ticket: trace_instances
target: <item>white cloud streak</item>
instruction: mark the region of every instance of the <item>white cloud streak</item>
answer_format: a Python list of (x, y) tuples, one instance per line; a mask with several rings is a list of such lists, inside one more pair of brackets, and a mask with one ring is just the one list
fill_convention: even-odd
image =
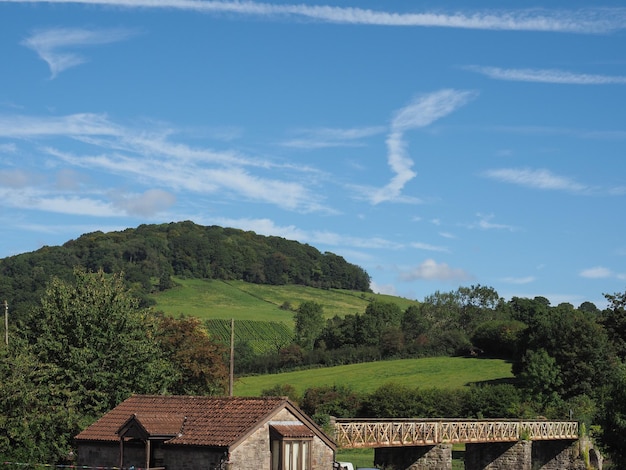
[(588, 187), (579, 183), (572, 179), (567, 177), (556, 175), (546, 169), (509, 168), (503, 169), (495, 169), (486, 171), (484, 175), (489, 178), (502, 182), (515, 184), (531, 188), (546, 190), (558, 190), (574, 192), (584, 192), (588, 190)]
[[(297, 181), (293, 174), (310, 173), (309, 167), (298, 168), (292, 165), (281, 166), (266, 160), (244, 156), (232, 151), (219, 152), (204, 148), (194, 148), (171, 141), (172, 130), (126, 128), (110, 121), (106, 116), (86, 113), (66, 116), (43, 118), (33, 118), (25, 116), (0, 116), (0, 137), (47, 140), (72, 139), (96, 148), (96, 152), (69, 152), (55, 146), (40, 147), (42, 152), (58, 161), (75, 168), (94, 169), (127, 178), (134, 175), (140, 183), (160, 186), (165, 190), (186, 190), (201, 194), (214, 194), (218, 192), (224, 196), (271, 204), (289, 210), (304, 212), (318, 211), (332, 213), (332, 209), (324, 207), (320, 201), (321, 197), (309, 187), (309, 183)], [(141, 213), (151, 207), (156, 210), (157, 205), (146, 204), (148, 200), (152, 201), (157, 193), (151, 193), (150, 197), (143, 196), (142, 202), (135, 204), (117, 202), (115, 207), (128, 209), (131, 213)], [(160, 201), (166, 207), (169, 199), (162, 197)], [(277, 168), (283, 170), (282, 176), (275, 176)], [(256, 173), (250, 173), (250, 168), (258, 169)], [(271, 172), (271, 176), (265, 176), (264, 172)]]
[(585, 85), (597, 85), (626, 84), (626, 76), (612, 76), (592, 74), (583, 74), (555, 69), (508, 69), (496, 67), (468, 66), (466, 69), (485, 75), (493, 79), (499, 80), (529, 82), (560, 84)]
[(526, 9), (522, 10), (477, 10), (464, 13), (427, 12), (405, 13), (327, 5), (287, 4), (277, 4), (246, 1), (157, 0), (0, 0), (7, 3), (30, 3), (75, 4), (154, 9), (172, 9), (213, 14), (223, 13), (268, 18), (285, 18), (304, 19), (321, 22), (341, 24), (406, 27), (435, 27), (486, 30), (533, 31), (579, 33), (607, 33), (623, 29), (626, 25), (626, 8), (591, 8), (575, 10)]
[(533, 276), (525, 276), (527, 277), (522, 277), (518, 278), (514, 277), (507, 277), (502, 279), (502, 282), (509, 283), (509, 284), (522, 285), (531, 283), (535, 281), (537, 279)]
[(304, 130), (298, 132), (303, 136), (281, 142), (281, 146), (304, 149), (314, 149), (336, 147), (356, 147), (364, 145), (363, 140), (367, 138), (381, 133), (385, 131), (384, 127), (380, 126), (374, 127), (357, 128), (347, 129), (333, 129), (329, 128)]
[(410, 130), (425, 127), (453, 112), (476, 96), (476, 92), (445, 89), (432, 93), (418, 96), (405, 107), (399, 110), (392, 119), (390, 132), (386, 141), (388, 149), (388, 164), (395, 175), (387, 185), (370, 193), (369, 198), (374, 205), (385, 201), (400, 200), (402, 191), (405, 185), (417, 175), (412, 169), (414, 163), (407, 151), (407, 144), (403, 135)]
[(430, 280), (451, 281), (466, 281), (471, 279), (471, 276), (466, 272), (459, 268), (453, 268), (444, 263), (438, 263), (432, 259), (428, 259), (409, 271), (401, 273), (399, 277), (402, 281)]
[(589, 279), (604, 279), (615, 278), (621, 280), (626, 280), (626, 273), (617, 273), (608, 268), (601, 266), (594, 267), (582, 270), (579, 274), (581, 277)]
[(506, 230), (512, 232), (518, 230), (513, 226), (505, 224), (501, 224), (495, 223), (491, 221), (495, 216), (492, 214), (485, 214), (477, 213), (478, 221), (468, 225), (468, 228), (472, 229), (491, 230)]
[(450, 251), (447, 247), (434, 245), (429, 244), (420, 242), (414, 242), (410, 244), (411, 247), (416, 249), (428, 251), (441, 252), (449, 253)]
[(130, 31), (117, 29), (111, 30), (92, 30), (73, 28), (55, 28), (36, 32), (22, 42), (23, 45), (33, 50), (48, 64), (51, 74), (51, 80), (55, 78), (63, 71), (86, 62), (86, 58), (79, 54), (67, 50), (90, 46), (107, 44), (125, 40), (136, 33)]

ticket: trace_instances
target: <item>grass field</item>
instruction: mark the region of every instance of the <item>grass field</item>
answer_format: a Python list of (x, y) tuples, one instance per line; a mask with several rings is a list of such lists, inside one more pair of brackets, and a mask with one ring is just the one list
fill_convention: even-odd
[(460, 388), (475, 382), (512, 378), (511, 365), (505, 360), (451, 357), (408, 359), (376, 362), (297, 371), (278, 374), (242, 377), (235, 380), (234, 393), (239, 396), (257, 396), (264, 390), (269, 389), (277, 385), (291, 384), (301, 395), (305, 389), (316, 386), (341, 384), (350, 386), (356, 391), (370, 393), (386, 383), (391, 382), (412, 387)]
[(228, 281), (175, 278), (175, 282), (180, 285), (172, 289), (152, 295), (156, 303), (156, 309), (175, 316), (183, 314), (204, 319), (224, 319), (274, 321), (283, 322), (293, 326), (293, 311), (281, 309), (282, 304), (288, 302), (294, 310), (304, 301), (315, 301), (323, 306), (325, 318), (330, 318), (336, 315), (343, 316), (347, 314), (363, 313), (372, 299), (397, 303), (403, 311), (416, 301), (392, 296), (335, 289), (322, 289), (293, 285), (277, 286), (253, 284), (240, 281)]

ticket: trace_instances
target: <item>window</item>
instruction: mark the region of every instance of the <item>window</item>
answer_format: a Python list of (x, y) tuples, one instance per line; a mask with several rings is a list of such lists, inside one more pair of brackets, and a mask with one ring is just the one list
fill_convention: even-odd
[(272, 466), (271, 470), (311, 470), (311, 452), (314, 435), (312, 431), (300, 422), (276, 422), (271, 424), (270, 429), (270, 445)]
[(311, 439), (304, 440), (288, 439), (282, 439), (274, 439), (271, 443), (272, 465), (272, 470), (311, 470), (310, 455)]

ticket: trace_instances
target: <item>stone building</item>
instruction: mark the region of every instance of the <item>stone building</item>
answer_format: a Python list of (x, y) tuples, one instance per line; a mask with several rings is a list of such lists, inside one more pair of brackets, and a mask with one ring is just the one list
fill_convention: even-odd
[(133, 395), (75, 437), (79, 466), (128, 468), (132, 466), (136, 469), (161, 468), (168, 470), (323, 470), (332, 469), (336, 447), (334, 441), (304, 413), (286, 398), (274, 397), (251, 398)]

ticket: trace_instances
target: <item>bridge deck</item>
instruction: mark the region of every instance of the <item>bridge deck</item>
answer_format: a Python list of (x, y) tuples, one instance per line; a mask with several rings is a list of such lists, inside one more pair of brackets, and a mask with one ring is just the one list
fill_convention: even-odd
[(456, 420), (440, 419), (436, 420), (402, 419), (383, 419), (371, 420), (349, 419), (337, 419), (334, 421), (335, 439), (339, 447), (350, 448), (434, 445), (444, 443), (475, 443), (508, 442), (522, 440), (578, 440), (578, 423), (574, 421), (522, 420)]

